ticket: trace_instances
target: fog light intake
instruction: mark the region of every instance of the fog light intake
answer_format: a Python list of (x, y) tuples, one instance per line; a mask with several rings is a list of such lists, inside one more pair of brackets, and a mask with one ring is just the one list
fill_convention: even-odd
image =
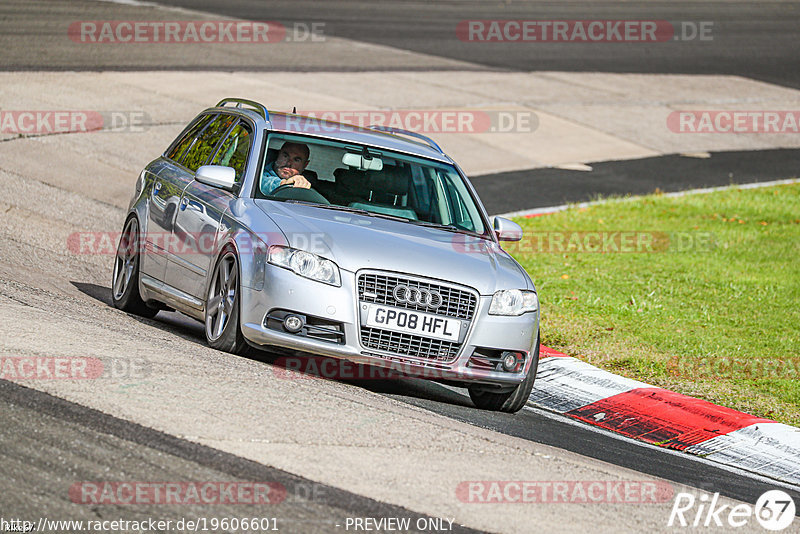
[(303, 319), (296, 315), (289, 315), (284, 318), (283, 325), (286, 330), (292, 333), (296, 333), (302, 330), (304, 323)]
[(512, 372), (516, 370), (518, 360), (517, 359), (517, 354), (513, 352), (504, 352), (502, 362), (503, 369), (507, 372)]

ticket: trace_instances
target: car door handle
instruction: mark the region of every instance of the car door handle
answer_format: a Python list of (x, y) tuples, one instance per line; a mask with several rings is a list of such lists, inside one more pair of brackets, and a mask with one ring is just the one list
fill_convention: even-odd
[(158, 195), (162, 185), (160, 181), (156, 181), (153, 187), (153, 196)]
[(180, 209), (181, 211), (185, 210), (188, 204), (188, 199), (185, 197), (181, 199), (180, 205)]

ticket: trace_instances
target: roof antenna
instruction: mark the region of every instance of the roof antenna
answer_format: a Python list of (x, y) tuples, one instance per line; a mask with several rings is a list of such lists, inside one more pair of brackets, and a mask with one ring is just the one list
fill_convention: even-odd
[(296, 108), (294, 105), (293, 108), (292, 113), (295, 114), (296, 114)]

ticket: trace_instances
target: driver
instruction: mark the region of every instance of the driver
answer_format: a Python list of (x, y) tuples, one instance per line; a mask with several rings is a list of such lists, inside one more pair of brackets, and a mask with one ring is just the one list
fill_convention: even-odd
[(260, 186), (262, 193), (269, 194), (278, 187), (282, 185), (292, 185), (293, 187), (310, 188), (311, 184), (302, 174), (309, 162), (310, 151), (307, 145), (293, 142), (285, 142), (282, 146), (275, 161), (270, 165), (265, 166), (261, 179)]

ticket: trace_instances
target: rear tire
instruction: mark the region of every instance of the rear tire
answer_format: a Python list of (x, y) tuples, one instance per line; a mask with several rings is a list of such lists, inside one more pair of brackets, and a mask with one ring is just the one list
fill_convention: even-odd
[(216, 264), (208, 290), (206, 302), (205, 321), (205, 330), (207, 342), (212, 348), (239, 355), (245, 355), (250, 351), (250, 347), (247, 343), (241, 331), (239, 318), (240, 314), (240, 292), (238, 259), (233, 250), (227, 249), (220, 257)]
[(154, 317), (159, 310), (148, 306), (142, 298), (139, 291), (140, 243), (139, 227), (137, 217), (131, 216), (126, 223), (117, 249), (112, 276), (112, 304), (120, 310), (148, 318)]
[(517, 387), (508, 392), (498, 393), (494, 393), (478, 385), (468, 387), (469, 395), (476, 407), (483, 410), (498, 411), (509, 413), (516, 413), (524, 407), (532, 391), (538, 367), (540, 340), (537, 332), (537, 344), (532, 356), (533, 360), (527, 376)]

